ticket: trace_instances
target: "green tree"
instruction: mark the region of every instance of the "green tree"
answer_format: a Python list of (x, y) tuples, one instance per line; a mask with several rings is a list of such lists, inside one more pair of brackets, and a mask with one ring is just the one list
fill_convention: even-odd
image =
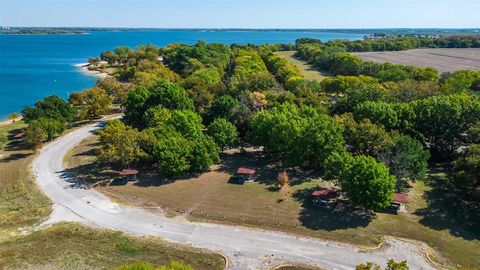
[(26, 131), (25, 132), (25, 136), (27, 144), (35, 151), (39, 148), (47, 141), (48, 137), (47, 132), (42, 129), (34, 126), (32, 127), (27, 127)]
[(347, 195), (354, 204), (373, 209), (382, 209), (389, 206), (395, 189), (395, 177), (389, 174), (389, 170), (387, 166), (381, 163), (377, 163), (374, 158), (367, 156), (359, 155), (352, 158), (350, 163), (346, 164), (347, 166), (342, 169), (340, 174), (339, 181), (343, 191), (345, 191)]
[(207, 124), (211, 123), (215, 118), (224, 118), (231, 121), (234, 114), (240, 106), (240, 101), (228, 95), (224, 95), (215, 99), (207, 106), (204, 117), (204, 122)]
[(337, 118), (338, 122), (344, 125), (345, 128), (344, 135), (346, 143), (350, 146), (353, 153), (358, 154), (363, 154), (377, 157), (381, 150), (391, 143), (391, 137), (387, 131), (385, 130), (383, 126), (374, 124), (368, 119), (363, 119), (359, 122), (356, 122), (351, 114), (345, 114)]
[(58, 120), (49, 118), (42, 117), (37, 119), (36, 119), (29, 122), (28, 126), (36, 129), (36, 130), (40, 129), (44, 131), (47, 136), (47, 140), (51, 140), (60, 135), (65, 129), (65, 124), (62, 122)]
[(358, 87), (354, 88), (350, 88), (346, 90), (346, 95), (340, 98), (332, 107), (332, 111), (337, 114), (348, 112), (352, 112), (356, 106), (362, 103), (369, 101), (384, 101), (387, 97), (387, 93), (386, 89), (382, 87), (377, 84), (363, 84)]
[(168, 109), (173, 110), (195, 110), (194, 105), (187, 92), (183, 88), (178, 85), (168, 81), (164, 80), (159, 80), (156, 84), (152, 90), (151, 88), (146, 104), (147, 108), (158, 105), (161, 105)]
[(263, 111), (253, 117), (251, 123), (251, 127), (250, 140), (254, 145), (263, 146), (266, 153), (283, 161), (288, 165), (293, 166), (322, 166), (325, 159), (334, 152), (345, 150), (343, 146), (344, 142), (342, 136), (343, 130), (341, 126), (334, 121), (331, 117), (324, 115), (320, 115), (311, 107), (305, 106), (300, 108), (290, 103), (285, 103), (268, 111)]
[(95, 88), (99, 88), (103, 89), (108, 96), (112, 99), (113, 103), (119, 104), (123, 104), (126, 100), (128, 96), (129, 91), (133, 89), (133, 85), (129, 83), (124, 83), (119, 81), (115, 78), (111, 77), (107, 77), (107, 78), (100, 80), (99, 79), (95, 85)]
[(408, 102), (441, 94), (446, 92), (439, 86), (438, 82), (430, 81), (425, 81), (405, 80), (407, 81), (402, 81), (395, 84), (389, 90), (391, 96), (400, 102)]
[(416, 101), (412, 104), (416, 116), (414, 124), (414, 128), (421, 134), (423, 135), (423, 139), (429, 143), (436, 156), (440, 157), (452, 153), (455, 147), (455, 137), (460, 134), (462, 130), (462, 124), (464, 120), (462, 117), (462, 106), (449, 96), (436, 96), (429, 98)]
[[(334, 119), (326, 115), (318, 115), (309, 119), (307, 124), (301, 132), (299, 138), (291, 145), (292, 149), (288, 159), (294, 164), (306, 165), (311, 167), (324, 168), (324, 163), (326, 159), (334, 153), (345, 151), (343, 134), (344, 130), (342, 125), (338, 124)], [(293, 160), (299, 160), (296, 162)]]
[(420, 142), (406, 135), (398, 135), (393, 137), (393, 143), (387, 146), (379, 155), (377, 159), (381, 162), (385, 163), (390, 169), (390, 172), (395, 175), (398, 180), (402, 180), (406, 179), (413, 180), (420, 180), (425, 178), (428, 167), (428, 160), (430, 156), (429, 152), (423, 149), (423, 147)]
[(7, 118), (13, 122), (13, 123), (17, 121), (20, 117), (20, 114), (16, 113), (11, 113)]
[(167, 123), (174, 127), (176, 131), (180, 132), (183, 136), (190, 139), (193, 138), (197, 138), (204, 134), (201, 132), (204, 128), (201, 117), (193, 111), (189, 110), (173, 110), (171, 120)]
[(94, 58), (89, 58), (88, 61), (89, 65), (93, 67), (95, 70), (100, 62), (100, 58), (96, 57), (92, 57)]
[(104, 161), (120, 163), (125, 166), (129, 166), (133, 162), (146, 158), (147, 154), (142, 149), (140, 145), (141, 141), (140, 134), (137, 130), (125, 125), (124, 123), (117, 119), (109, 121), (105, 128), (98, 132), (99, 136), (99, 140), (101, 147), (99, 151), (99, 158)]
[(202, 135), (195, 138), (190, 142), (191, 146), (190, 161), (190, 168), (195, 171), (201, 171), (208, 170), (212, 164), (220, 163), (219, 152), (219, 148), (210, 136)]
[(57, 96), (53, 95), (54, 96), (48, 96), (41, 100), (36, 102), (34, 107), (25, 107), (22, 113), (25, 122), (27, 123), (35, 119), (42, 117), (51, 118), (64, 122), (71, 122), (75, 118), (76, 114), (76, 110), (68, 103), (62, 99)]
[(396, 112), (390, 103), (383, 102), (379, 102), (367, 101), (356, 106), (354, 110), (354, 115), (356, 119), (362, 119), (366, 118), (371, 120), (375, 124), (379, 124), (383, 125), (386, 129), (391, 130), (397, 128), (399, 124), (399, 120)]
[(190, 160), (191, 148), (192, 147), (188, 140), (186, 139), (179, 133), (170, 128), (171, 129), (162, 129), (157, 131), (157, 143), (154, 145), (152, 154), (159, 167), (160, 171), (164, 174), (170, 176), (177, 176), (191, 168)]
[(103, 61), (107, 61), (109, 65), (115, 65), (118, 59), (116, 55), (110, 51), (106, 51), (101, 53), (100, 58)]
[(109, 111), (109, 107), (111, 103), (111, 98), (107, 95), (103, 89), (95, 87), (91, 89), (83, 91), (83, 102), (80, 108), (80, 119), (93, 119), (99, 116), (108, 112)]
[(375, 77), (381, 82), (385, 82), (389, 81), (396, 82), (400, 81), (407, 80), (410, 78), (410, 74), (405, 70), (401, 67), (394, 67), (390, 68), (381, 70), (377, 73)]
[(480, 144), (471, 144), (460, 156), (454, 163), (454, 173), (453, 182), (455, 186), (462, 194), (464, 198), (474, 198), (475, 202), (479, 204), (480, 192)]
[[(387, 265), (385, 269), (386, 270), (409, 270), (408, 266), (407, 261), (402, 261), (398, 263), (395, 260), (391, 259), (387, 261)], [(356, 266), (355, 270), (381, 270), (380, 266), (371, 262), (367, 262), (366, 264), (360, 264)]]
[(347, 53), (337, 53), (332, 56), (330, 63), (330, 71), (336, 75), (351, 75), (356, 76), (360, 75), (361, 67), (363, 61), (357, 56)]
[[(136, 126), (142, 126), (144, 123), (144, 116), (145, 112), (148, 108), (146, 106), (146, 102), (150, 95), (150, 92), (144, 87), (138, 87), (129, 92), (128, 97), (125, 104), (125, 119), (127, 123), (132, 124)], [(149, 107), (154, 107), (153, 105)]]
[(477, 123), (473, 125), (466, 131), (467, 139), (468, 142), (471, 143), (479, 144), (480, 142), (480, 122)]
[(166, 125), (170, 123), (172, 118), (172, 111), (169, 110), (165, 108), (161, 105), (157, 105), (148, 109), (145, 113), (144, 118), (144, 123), (145, 123), (147, 127), (159, 127), (163, 125)]
[(440, 78), (439, 77), (438, 71), (432, 68), (416, 68), (413, 75), (413, 79), (419, 81), (436, 81)]
[(236, 127), (232, 123), (227, 120), (223, 118), (216, 118), (208, 127), (208, 133), (213, 139), (221, 149), (223, 151), (225, 147), (232, 147), (236, 145), (238, 141), (238, 133)]

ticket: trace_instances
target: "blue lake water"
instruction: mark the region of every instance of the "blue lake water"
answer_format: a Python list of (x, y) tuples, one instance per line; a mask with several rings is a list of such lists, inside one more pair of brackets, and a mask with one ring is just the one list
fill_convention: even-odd
[(86, 62), (89, 57), (97, 56), (105, 50), (111, 50), (115, 47), (125, 45), (133, 48), (137, 45), (151, 43), (159, 46), (163, 46), (173, 42), (180, 42), (191, 44), (199, 40), (203, 40), (207, 42), (219, 42), (227, 44), (238, 43), (243, 44), (294, 43), (296, 38), (305, 37), (316, 38), (326, 41), (337, 39), (360, 39), (365, 35), (359, 34), (311, 32), (294, 31), (290, 32), (268, 31), (240, 31), (236, 32), (226, 31), (134, 31), (130, 32), (93, 32), (88, 34), (72, 35), (0, 35), (0, 120), (4, 119), (9, 113), (19, 112), (27, 105), (32, 105), (36, 101), (48, 95), (55, 94), (67, 99), (68, 93), (88, 88), (94, 85), (96, 78), (86, 75), (73, 65)]

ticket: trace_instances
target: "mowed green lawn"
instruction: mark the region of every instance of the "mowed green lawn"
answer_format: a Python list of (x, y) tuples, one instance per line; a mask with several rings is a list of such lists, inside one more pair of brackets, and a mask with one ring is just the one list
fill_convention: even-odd
[(299, 69), (301, 73), (305, 78), (305, 79), (312, 80), (322, 81), (325, 77), (329, 76), (327, 73), (319, 71), (320, 70), (316, 69), (306, 62), (297, 58), (294, 57), (294, 55), (295, 51), (281, 51), (279, 52), (274, 52), (275, 54), (284, 58)]
[(0, 243), (0, 269), (102, 269), (109, 270), (123, 264), (139, 261), (148, 262), (156, 266), (166, 264), (172, 261), (183, 262), (192, 266), (197, 270), (212, 270), (225, 269), (225, 259), (220, 255), (189, 247), (168, 243), (158, 238), (138, 238), (107, 230), (91, 229), (75, 223), (61, 223), (34, 232), (28, 235), (19, 237)]
[[(340, 204), (330, 209), (320, 209), (312, 207), (309, 195), (316, 186), (329, 185), (310, 172), (299, 172), (295, 175), (290, 175), (291, 188), (280, 191), (275, 188), (276, 168), (266, 162), (260, 151), (222, 155), (223, 163), (214, 167), (212, 171), (179, 179), (167, 179), (159, 177), (155, 172), (140, 169), (142, 182), (120, 185), (97, 185), (96, 189), (119, 202), (146, 208), (152, 211), (164, 212), (171, 217), (186, 218), (195, 221), (206, 221), (276, 230), (292, 233), (357, 244), (367, 247), (371, 247), (381, 242), (382, 236), (389, 235), (417, 240), (427, 243), (434, 250), (440, 252), (442, 256), (437, 256), (432, 252), (431, 257), (439, 263), (446, 263), (441, 257), (445, 258), (455, 266), (475, 268), (480, 267), (480, 242), (477, 235), (463, 231), (459, 228), (446, 225), (440, 222), (449, 215), (431, 204), (432, 188), (424, 182), (414, 183), (410, 193), (411, 201), (408, 206), (408, 214), (395, 215), (387, 213), (378, 213), (373, 216)], [(94, 150), (97, 146), (96, 138), (92, 136), (73, 149), (66, 160), (72, 171), (85, 180), (110, 180), (118, 176), (95, 161)], [(230, 178), (240, 166), (256, 168), (258, 172), (258, 183), (240, 185), (229, 183)], [(442, 172), (431, 176), (442, 177)]]

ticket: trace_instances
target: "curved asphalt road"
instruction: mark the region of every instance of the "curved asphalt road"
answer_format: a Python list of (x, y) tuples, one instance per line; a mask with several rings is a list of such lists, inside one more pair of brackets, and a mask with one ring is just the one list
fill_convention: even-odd
[(257, 230), (240, 227), (203, 223), (195, 223), (173, 219), (150, 213), (144, 210), (115, 204), (105, 196), (91, 189), (85, 189), (72, 177), (64, 173), (63, 158), (67, 151), (79, 143), (102, 124), (92, 124), (73, 131), (66, 135), (61, 137), (45, 146), (33, 162), (33, 168), (38, 184), (53, 201), (54, 211), (47, 223), (53, 223), (63, 221), (79, 221), (91, 225), (143, 236), (157, 236), (173, 242), (195, 246), (224, 254), (228, 260), (228, 269), (268, 269), (270, 266), (287, 262), (295, 262), (315, 265), (328, 269), (352, 269), (361, 262), (372, 261), (383, 265), (389, 257), (398, 260), (407, 260), (412, 269), (434, 269), (420, 253), (418, 247), (406, 242), (394, 239), (388, 239), (389, 248), (376, 252), (363, 253), (353, 246), (335, 243), (327, 241), (293, 236), (275, 232)]

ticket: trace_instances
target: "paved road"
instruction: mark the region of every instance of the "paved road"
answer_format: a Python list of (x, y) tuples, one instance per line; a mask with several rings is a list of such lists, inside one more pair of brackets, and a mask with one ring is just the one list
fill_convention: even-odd
[(52, 223), (63, 221), (79, 221), (91, 225), (125, 232), (143, 236), (157, 236), (170, 241), (202, 248), (221, 253), (228, 258), (228, 269), (266, 269), (270, 266), (284, 262), (296, 262), (315, 265), (328, 269), (352, 269), (361, 262), (372, 261), (383, 264), (390, 258), (398, 260), (407, 260), (412, 269), (434, 269), (419, 253), (418, 247), (406, 242), (394, 239), (387, 239), (390, 247), (381, 251), (370, 253), (362, 253), (355, 247), (322, 240), (297, 237), (280, 233), (238, 227), (204, 223), (195, 223), (168, 218), (139, 209), (115, 204), (105, 196), (91, 189), (84, 188), (71, 176), (64, 172), (63, 158), (67, 151), (79, 143), (96, 129), (100, 127), (100, 124), (92, 124), (76, 130), (50, 143), (43, 148), (33, 163), (33, 169), (39, 185), (48, 196), (52, 199), (54, 210), (51, 217), (47, 222)]

